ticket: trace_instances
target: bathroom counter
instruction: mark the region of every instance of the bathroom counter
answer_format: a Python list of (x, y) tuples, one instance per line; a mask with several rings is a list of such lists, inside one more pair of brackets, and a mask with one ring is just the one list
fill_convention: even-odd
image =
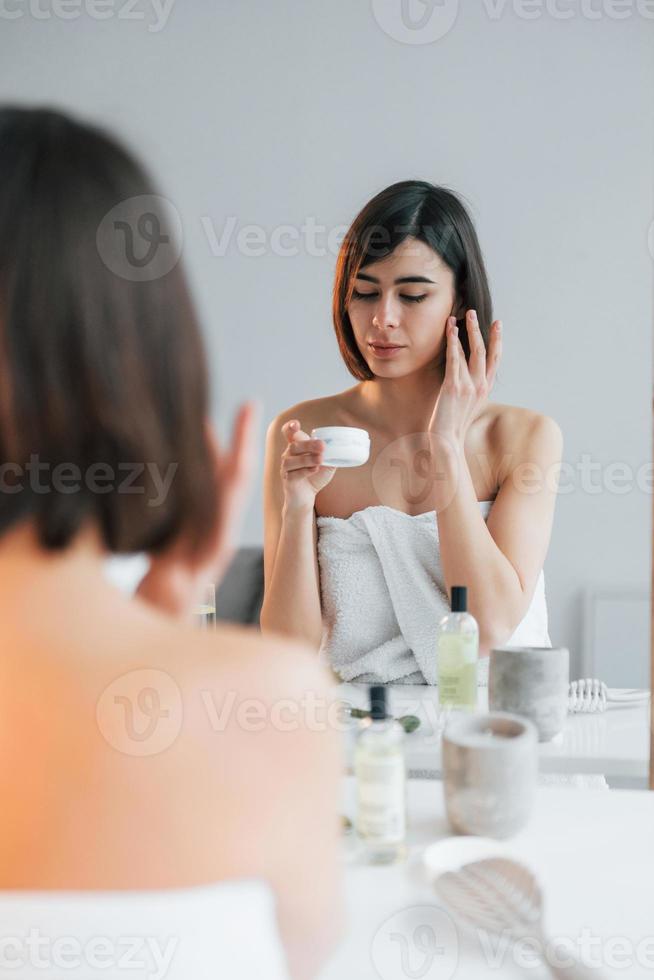
[[(654, 823), (654, 793), (620, 790), (610, 792), (547, 787), (538, 789), (535, 808), (527, 828), (501, 845), (535, 872), (544, 890), (545, 925), (548, 936), (557, 940), (556, 952), (564, 956), (566, 948), (580, 950), (579, 937), (584, 937), (594, 965), (603, 965), (603, 978), (617, 976), (635, 980), (644, 980), (654, 974), (654, 884), (651, 843)], [(409, 855), (405, 861), (387, 867), (372, 867), (362, 862), (356, 839), (346, 839), (346, 932), (342, 942), (318, 980), (406, 980), (411, 977), (463, 980), (545, 978), (541, 968), (521, 962), (519, 949), (495, 937), (486, 940), (457, 928), (440, 904), (422, 863), (426, 846), (451, 835), (445, 817), (441, 782), (413, 779), (408, 784)], [(354, 779), (343, 779), (343, 812), (354, 817)]]
[[(546, 774), (604, 774), (609, 780), (642, 781), (648, 778), (649, 749), (650, 701), (644, 701), (634, 705), (609, 704), (604, 712), (593, 714), (568, 714), (564, 731), (551, 742), (539, 744), (540, 772)], [(426, 773), (437, 778), (441, 770), (438, 694), (438, 688), (418, 685), (391, 685), (390, 705), (393, 715), (416, 714), (421, 720), (420, 728), (405, 738), (407, 765), (410, 773)], [(367, 707), (367, 685), (340, 684), (337, 695), (357, 707)], [(488, 688), (479, 687), (478, 710), (488, 711)], [(353, 744), (353, 737), (347, 739), (349, 765)]]

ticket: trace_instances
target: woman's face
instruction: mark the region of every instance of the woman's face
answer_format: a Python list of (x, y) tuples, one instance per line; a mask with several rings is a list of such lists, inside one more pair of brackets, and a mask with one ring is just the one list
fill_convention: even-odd
[(386, 378), (400, 377), (441, 361), (444, 352), (447, 318), (454, 313), (456, 297), (453, 273), (436, 252), (425, 243), (408, 237), (390, 255), (367, 265), (358, 274), (348, 312), (359, 350), (373, 373)]

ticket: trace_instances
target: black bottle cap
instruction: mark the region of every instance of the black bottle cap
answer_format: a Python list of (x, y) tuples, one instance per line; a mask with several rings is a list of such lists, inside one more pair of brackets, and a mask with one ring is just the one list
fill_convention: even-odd
[(467, 587), (463, 586), (453, 586), (451, 593), (451, 608), (452, 612), (467, 612)]
[(370, 704), (370, 716), (373, 721), (378, 720), (384, 720), (388, 717), (387, 712), (387, 690), (385, 686), (381, 685), (370, 686), (369, 692)]

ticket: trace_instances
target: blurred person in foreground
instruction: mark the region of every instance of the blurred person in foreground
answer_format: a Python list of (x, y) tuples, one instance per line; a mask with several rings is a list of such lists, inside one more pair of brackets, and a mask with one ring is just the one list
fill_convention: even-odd
[[(255, 405), (240, 408), (229, 448), (221, 448), (208, 421), (208, 384), (200, 332), (179, 265), (148, 268), (136, 245), (136, 231), (154, 248), (174, 237), (156, 207), (156, 189), (132, 156), (104, 132), (48, 109), (0, 108), (0, 716), (2, 720), (0, 884), (4, 890), (97, 890), (168, 889), (257, 877), (268, 883), (276, 898), (278, 926), (292, 978), (313, 977), (335, 941), (340, 921), (337, 801), (339, 746), (329, 724), (309, 724), (302, 703), (307, 691), (324, 704), (331, 700), (330, 680), (302, 644), (227, 624), (209, 632), (194, 629), (192, 615), (208, 582), (218, 581), (230, 560), (254, 456)], [(110, 585), (104, 570), (108, 554), (148, 552), (151, 566), (133, 598)], [(295, 725), (274, 725), (275, 704), (296, 704)], [(244, 700), (258, 704), (257, 724), (239, 707)]]

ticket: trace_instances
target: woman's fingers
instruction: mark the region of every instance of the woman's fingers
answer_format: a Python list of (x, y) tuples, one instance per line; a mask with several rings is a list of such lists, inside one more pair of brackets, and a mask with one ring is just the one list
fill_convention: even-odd
[(494, 384), (501, 357), (502, 349), (502, 321), (498, 320), (491, 325), (489, 346), (487, 356), (487, 381), (489, 392)]
[(211, 536), (206, 539), (205, 558), (220, 569), (231, 556), (231, 551), (251, 488), (251, 479), (256, 457), (256, 433), (260, 411), (258, 403), (249, 402), (239, 407), (233, 426), (231, 443), (228, 450), (222, 452), (215, 429), (211, 423), (207, 423), (207, 437), (212, 454), (220, 504), (220, 512), (213, 526)]
[(322, 464), (322, 453), (306, 453), (306, 454), (290, 456), (290, 455), (284, 457), (282, 465), (284, 470), (287, 472), (305, 468), (309, 468)]
[(314, 464), (310, 466), (304, 466), (294, 469), (283, 468), (282, 473), (282, 478), (287, 481), (290, 482), (298, 480), (300, 481), (320, 471), (322, 467), (318, 464)]
[(299, 455), (314, 452), (322, 452), (325, 447), (325, 443), (320, 440), (307, 439), (300, 442), (289, 444), (287, 451), (289, 455)]
[(219, 490), (220, 510), (220, 518), (216, 526), (216, 534), (215, 547), (229, 526), (237, 527), (252, 489), (252, 476), (256, 459), (256, 432), (260, 408), (256, 402), (247, 402), (238, 409), (232, 429), (232, 440), (228, 450), (221, 450), (216, 431), (210, 423), (207, 427), (207, 435), (214, 460), (214, 470)]
[(309, 440), (310, 436), (305, 432), (301, 428), (299, 420), (295, 419), (291, 419), (282, 426), (282, 433), (285, 437), (288, 443)]
[(282, 433), (287, 441), (288, 443), (292, 442), (295, 433), (299, 428), (299, 424), (298, 420), (293, 419), (286, 422), (282, 427)]
[(484, 382), (486, 378), (486, 349), (479, 325), (476, 310), (468, 310), (466, 316), (466, 327), (470, 352), (469, 371), (471, 377), (474, 383), (478, 384)]
[(233, 426), (231, 444), (225, 459), (225, 465), (228, 472), (241, 484), (249, 479), (256, 460), (256, 435), (260, 417), (260, 404), (254, 400), (239, 406)]
[(475, 310), (469, 310), (466, 316), (466, 325), (468, 333), (470, 352), (469, 372), (474, 385), (484, 384), (489, 393), (494, 384), (501, 355), (501, 321), (497, 320), (492, 323), (489, 334), (488, 347), (484, 343)]
[(458, 331), (456, 324), (456, 318), (452, 316), (448, 322), (446, 344), (446, 368), (445, 381), (449, 380), (454, 385), (458, 384), (459, 380), (459, 348)]
[(314, 475), (321, 469), (325, 445), (323, 441), (313, 439), (301, 429), (299, 420), (291, 419), (282, 426), (282, 432), (287, 440), (287, 445), (282, 455), (281, 473), (284, 480), (302, 480), (309, 476)]
[(207, 436), (214, 461), (216, 480), (219, 487), (224, 516), (234, 519), (237, 512), (241, 510), (249, 494), (253, 472), (256, 460), (256, 435), (260, 412), (259, 404), (252, 401), (239, 406), (233, 426), (231, 444), (227, 450), (222, 450), (215, 430), (211, 423), (207, 423)]
[(300, 422), (297, 420), (290, 420), (282, 426), (282, 432), (288, 443), (284, 454), (299, 455), (307, 453), (324, 452), (326, 445), (324, 441), (314, 439), (300, 428)]

